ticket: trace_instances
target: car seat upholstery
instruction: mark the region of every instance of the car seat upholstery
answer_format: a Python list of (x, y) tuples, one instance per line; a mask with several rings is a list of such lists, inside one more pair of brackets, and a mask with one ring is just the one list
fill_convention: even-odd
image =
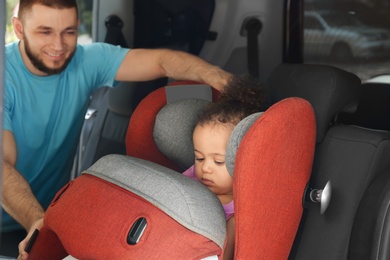
[(114, 153), (117, 154), (125, 154), (126, 150), (124, 141), (126, 134), (128, 122), (133, 110), (130, 102), (132, 94), (134, 88), (125, 84), (124, 84), (108, 90), (106, 99), (101, 103), (102, 107), (100, 107), (93, 127), (92, 127), (89, 139), (84, 149), (84, 154), (80, 166), (80, 173), (89, 167), (100, 158), (105, 155)]
[[(262, 115), (255, 114), (245, 119), (237, 125), (229, 141), (229, 149), (226, 162), (230, 169), (234, 168), (234, 177), (236, 229), (236, 242), (235, 259), (286, 259), (291, 249), (302, 213), (302, 197), (311, 172), (312, 159), (314, 155), (315, 131), (315, 123), (314, 112), (308, 102), (298, 98), (291, 98), (282, 101), (270, 108)], [(168, 164), (165, 160), (169, 160), (173, 168), (183, 171), (193, 164), (193, 157), (192, 132), (195, 126), (197, 106), (203, 108), (206, 104), (194, 98), (167, 102), (163, 94), (153, 93), (139, 104), (129, 124), (127, 144), (128, 154), (155, 162)], [(152, 123), (145, 127), (154, 129), (141, 132), (149, 134), (141, 139), (136, 139), (135, 127), (144, 120), (149, 121), (149, 116)], [(163, 104), (152, 114), (146, 115), (144, 109), (150, 109), (149, 102)], [(157, 156), (150, 156), (144, 149), (151, 151), (155, 150), (165, 155), (164, 160)], [(145, 144), (145, 139), (150, 140), (151, 145), (144, 146), (139, 153), (139, 145), (134, 144), (134, 140)], [(182, 87), (168, 87), (159, 91), (175, 93)], [(188, 117), (192, 117), (192, 124), (187, 123)], [(238, 148), (236, 156), (232, 147)]]
[(367, 128), (390, 131), (390, 116), (389, 118), (390, 110), (390, 88), (389, 84), (383, 83), (373, 83), (363, 83), (363, 92), (362, 97), (358, 105), (356, 112), (352, 114), (344, 113), (340, 113), (336, 121), (343, 124), (356, 125), (361, 126)]
[(236, 250), (235, 255), (236, 259), (286, 259), (291, 249), (302, 214), (302, 192), (310, 177), (315, 145), (315, 120), (314, 113), (310, 104), (302, 99), (290, 98), (281, 101), (272, 106), (257, 120), (244, 136), (238, 148), (234, 168), (234, 193), (236, 229)]
[(354, 113), (358, 107), (362, 104), (358, 102), (368, 97), (361, 97), (362, 87), (358, 78), (352, 74), (330, 66), (318, 65), (302, 65), (284, 64), (275, 69), (268, 82), (271, 102), (275, 102), (287, 96), (300, 96), (310, 101), (316, 111), (317, 123), (317, 144), (310, 186), (315, 187), (323, 187), (330, 180), (332, 184), (332, 197), (328, 208), (324, 214), (320, 214), (316, 205), (310, 204), (305, 211), (290, 259), (390, 259), (389, 246), (389, 204), (390, 162), (387, 158), (390, 153), (390, 135), (388, 131), (372, 129), (336, 121), (338, 113)]
[(79, 145), (71, 177), (73, 179), (78, 176), (95, 162), (105, 155), (112, 154), (126, 154), (125, 139), (128, 124), (133, 110), (131, 101), (133, 96), (134, 86), (126, 84), (121, 84), (114, 88), (108, 87), (102, 87), (96, 90), (91, 97), (91, 101), (88, 109), (80, 136)]

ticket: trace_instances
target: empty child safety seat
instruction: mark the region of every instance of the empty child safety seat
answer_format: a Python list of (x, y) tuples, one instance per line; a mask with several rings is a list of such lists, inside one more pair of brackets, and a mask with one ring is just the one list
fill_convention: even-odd
[(390, 259), (390, 227), (389, 223), (390, 187), (390, 132), (344, 123), (335, 123), (338, 113), (356, 113), (356, 107), (362, 107), (359, 100), (366, 100), (361, 95), (362, 87), (359, 80), (355, 75), (334, 67), (319, 65), (302, 65), (282, 64), (274, 70), (267, 84), (269, 89), (271, 102), (276, 102), (290, 96), (298, 96), (310, 101), (315, 111), (317, 119), (317, 142), (312, 175), (310, 183), (310, 187), (324, 187), (329, 180), (332, 188), (331, 200), (327, 209), (324, 213), (320, 214), (318, 206), (311, 204), (307, 205), (290, 259), (302, 260), (309, 259), (354, 259), (373, 259)]
[[(133, 156), (109, 155), (102, 158), (59, 192), (46, 212), (44, 224), (30, 252), (29, 259), (57, 259), (69, 254), (78, 259), (200, 259), (212, 256), (222, 260), (226, 235), (225, 216), (218, 198), (204, 186), (162, 165), (163, 164), (181, 171), (193, 164), (192, 131), (196, 122), (197, 114), (212, 100), (213, 92), (209, 86), (171, 86), (157, 90), (144, 99), (134, 112), (129, 125), (127, 152)], [(311, 104), (300, 98), (287, 98), (277, 103), (265, 111), (248, 116), (236, 126), (229, 141), (226, 162), (230, 173), (234, 176), (236, 233), (235, 259), (286, 259), (290, 252), (302, 215), (302, 196), (310, 176), (315, 146), (315, 117)], [(139, 143), (130, 143), (133, 123), (143, 130), (138, 139), (145, 138)], [(153, 154), (150, 159), (147, 149)], [(146, 149), (138, 149), (138, 144)]]

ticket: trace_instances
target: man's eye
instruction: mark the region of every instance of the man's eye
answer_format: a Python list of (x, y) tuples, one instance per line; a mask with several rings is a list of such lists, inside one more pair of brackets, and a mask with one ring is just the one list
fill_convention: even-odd
[(41, 31), (40, 33), (45, 35), (49, 35), (50, 33), (50, 31)]

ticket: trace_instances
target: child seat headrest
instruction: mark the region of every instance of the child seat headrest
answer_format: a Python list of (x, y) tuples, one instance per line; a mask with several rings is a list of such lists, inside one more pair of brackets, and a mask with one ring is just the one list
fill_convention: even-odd
[(170, 103), (163, 107), (157, 114), (153, 132), (154, 140), (160, 151), (179, 166), (184, 171), (194, 164), (194, 149), (192, 137), (199, 113), (206, 108), (206, 107), (210, 102), (205, 100), (195, 99), (184, 99), (186, 100), (181, 100)]
[[(176, 162), (169, 158), (161, 152), (154, 139), (157, 138), (159, 145), (164, 145), (163, 143), (166, 138), (167, 131), (164, 126), (156, 125), (163, 132), (159, 133), (160, 130), (154, 130), (157, 114), (167, 105), (183, 99), (191, 99), (208, 101), (215, 100), (218, 96), (217, 92), (207, 85), (189, 83), (192, 85), (179, 85), (182, 84), (189, 84), (185, 82), (174, 82), (172, 85), (157, 89), (144, 98), (134, 111), (130, 120), (126, 136), (126, 153), (127, 155), (151, 161), (167, 167), (177, 171), (181, 171), (185, 170), (189, 160), (182, 160), (183, 155)], [(180, 140), (187, 140), (188, 149), (184, 148), (179, 149), (191, 150), (192, 142), (188, 142), (192, 137), (192, 129), (189, 129), (191, 133)], [(183, 146), (177, 146), (167, 143), (169, 150), (176, 149)], [(168, 112), (166, 121), (172, 119)], [(180, 134), (179, 129), (173, 129), (173, 131)], [(173, 128), (168, 123), (168, 130)], [(183, 112), (182, 120), (186, 120)], [(178, 126), (183, 132), (183, 126)], [(175, 135), (173, 140), (178, 139)], [(192, 156), (193, 158), (193, 151), (191, 151)], [(161, 122), (165, 122), (162, 118)]]

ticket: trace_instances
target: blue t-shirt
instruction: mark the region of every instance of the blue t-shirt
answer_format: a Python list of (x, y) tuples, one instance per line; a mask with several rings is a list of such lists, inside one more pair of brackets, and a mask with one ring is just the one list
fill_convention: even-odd
[[(128, 50), (120, 47), (102, 43), (95, 43), (88, 45), (78, 45), (75, 54), (65, 70), (60, 74), (49, 76), (37, 76), (29, 72), (24, 64), (18, 48), (18, 41), (7, 45), (5, 49), (6, 70), (5, 75), (4, 120), (4, 129), (13, 132), (16, 142), (18, 157), (16, 165), (16, 169), (21, 173), (31, 186), (33, 192), (44, 208), (48, 206), (57, 191), (69, 181), (71, 169), (90, 95), (92, 91), (101, 86), (113, 86), (118, 69)], [(2, 226), (3, 231), (21, 228), (10, 216), (3, 211)]]

